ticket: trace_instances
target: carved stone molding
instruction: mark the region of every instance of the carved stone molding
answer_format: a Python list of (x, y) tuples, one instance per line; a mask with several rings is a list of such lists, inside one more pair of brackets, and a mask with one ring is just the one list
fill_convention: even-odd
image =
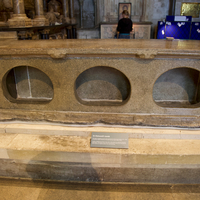
[(156, 50), (138, 50), (136, 54), (136, 56), (142, 59), (154, 59), (158, 53)]
[(69, 1), (68, 0), (64, 0), (62, 1), (63, 5), (63, 9), (64, 21), (66, 23), (70, 23), (69, 12)]
[(66, 50), (61, 50), (51, 49), (53, 50), (50, 50), (47, 52), (49, 56), (50, 55), (51, 58), (56, 59), (61, 59), (65, 58), (66, 54)]

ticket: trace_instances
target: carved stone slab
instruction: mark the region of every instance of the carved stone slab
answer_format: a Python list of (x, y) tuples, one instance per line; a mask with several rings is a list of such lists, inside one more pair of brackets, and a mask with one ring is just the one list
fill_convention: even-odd
[(110, 25), (101, 25), (101, 39), (113, 39), (116, 33), (117, 24), (114, 24)]
[(150, 39), (151, 25), (133, 25), (133, 29), (135, 33), (135, 39)]

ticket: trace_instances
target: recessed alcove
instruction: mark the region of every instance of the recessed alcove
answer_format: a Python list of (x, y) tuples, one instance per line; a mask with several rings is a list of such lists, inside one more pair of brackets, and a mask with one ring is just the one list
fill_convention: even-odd
[(127, 101), (130, 95), (130, 87), (131, 89), (130, 83), (128, 79), (123, 73), (118, 70), (111, 67), (101, 66), (97, 66), (86, 70), (79, 75), (76, 80), (75, 85), (75, 91), (77, 98), (81, 103), (89, 105), (121, 105)]
[(200, 97), (200, 92), (199, 81), (200, 83), (199, 71), (192, 68), (183, 67), (179, 68), (175, 68), (168, 71), (162, 74), (156, 81), (153, 88), (153, 98), (156, 104), (162, 107), (177, 108), (188, 108), (199, 107)]
[(50, 79), (45, 73), (38, 69), (33, 67), (27, 66), (19, 66), (10, 70), (5, 76), (5, 83), (7, 91), (10, 97), (18, 102), (20, 101), (33, 102), (31, 101), (38, 102), (44, 101), (46, 102), (51, 101), (53, 98), (53, 87), (52, 83)]

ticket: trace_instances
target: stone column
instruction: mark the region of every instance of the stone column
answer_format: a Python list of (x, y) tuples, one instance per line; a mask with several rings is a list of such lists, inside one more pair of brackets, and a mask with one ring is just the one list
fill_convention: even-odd
[(106, 0), (104, 0), (103, 3), (103, 22), (106, 22), (106, 8), (105, 10), (106, 4)]
[(101, 1), (103, 0), (97, 0), (97, 4), (96, 9), (97, 10), (96, 15), (96, 24), (99, 24), (100, 22), (100, 17), (101, 13), (100, 15), (101, 11)]
[(65, 23), (70, 23), (69, 12), (69, 0), (62, 0), (63, 6), (63, 11), (64, 19)]
[(146, 5), (146, 0), (142, 0), (142, 12), (141, 16), (140, 21), (145, 21)]
[(70, 4), (70, 15), (71, 23), (74, 24), (76, 23), (76, 19), (74, 17), (74, 0), (69, 0)]
[(96, 27), (97, 23), (97, 0), (94, 0), (94, 27)]
[(67, 39), (71, 39), (72, 37), (72, 26), (68, 26), (66, 27), (67, 35)]
[(48, 20), (45, 18), (43, 8), (43, 0), (35, 0), (35, 9), (36, 15), (33, 21), (33, 26), (48, 26), (49, 24)]
[(169, 15), (175, 15), (175, 10), (176, 0), (170, 0), (169, 9)]
[(83, 0), (79, 0), (80, 4), (80, 28), (83, 28)]
[(44, 13), (46, 13), (48, 9), (47, 8), (47, 0), (43, 0), (43, 7)]
[(13, 8), (14, 14), (25, 14), (24, 4), (24, 0), (13, 0)]
[(43, 5), (43, 0), (35, 0), (35, 6), (36, 16), (40, 16), (38, 17), (44, 16)]
[(50, 29), (45, 29), (41, 31), (41, 39), (49, 39), (49, 37)]
[[(139, 0), (134, 0), (134, 2), (132, 6), (133, 6), (133, 13), (132, 11), (133, 15), (131, 17), (132, 21), (138, 22), (142, 20), (142, 16), (143, 10), (142, 12), (143, 6), (143, 0), (140, 1), (141, 0), (137, 1)], [(142, 3), (140, 2), (142, 1)]]
[(24, 4), (24, 0), (13, 0), (13, 16), (12, 18), (8, 20), (9, 27), (30, 27), (32, 26), (32, 22), (31, 19), (27, 18), (26, 14), (25, 13)]

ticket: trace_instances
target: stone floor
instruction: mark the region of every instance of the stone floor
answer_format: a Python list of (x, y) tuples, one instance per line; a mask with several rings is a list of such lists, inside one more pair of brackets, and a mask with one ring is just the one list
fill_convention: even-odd
[(63, 182), (56, 182), (34, 181), (14, 179), (8, 179), (0, 178), (0, 200), (67, 200), (102, 200), (116, 200), (120, 199), (127, 200), (125, 199), (143, 200), (147, 200), (151, 199), (156, 200), (200, 200), (200, 185), (163, 185), (123, 184), (105, 184), (85, 183)]

